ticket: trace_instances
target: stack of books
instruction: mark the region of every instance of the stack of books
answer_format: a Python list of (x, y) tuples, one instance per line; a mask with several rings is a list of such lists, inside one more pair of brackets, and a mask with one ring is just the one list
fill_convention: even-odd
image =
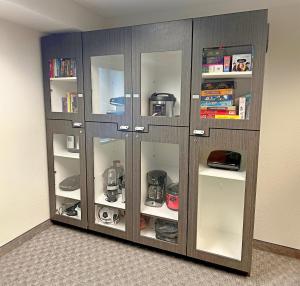
[(77, 94), (74, 92), (69, 92), (65, 95), (67, 96), (62, 97), (62, 111), (67, 113), (71, 112), (73, 113), (77, 113), (78, 111), (78, 105)]
[(200, 118), (217, 119), (240, 119), (240, 117), (237, 113), (236, 107), (234, 104), (234, 81), (223, 81), (221, 82), (207, 82), (202, 84), (201, 98), (200, 105)]
[(62, 58), (54, 58), (56, 59), (51, 59), (49, 62), (49, 76), (50, 78), (63, 77), (76, 77), (76, 63), (74, 59)]

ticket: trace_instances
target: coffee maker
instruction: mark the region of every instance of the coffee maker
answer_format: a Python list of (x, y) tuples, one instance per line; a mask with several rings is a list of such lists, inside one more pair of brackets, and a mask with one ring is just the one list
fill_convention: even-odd
[(159, 170), (152, 170), (154, 171), (149, 171), (147, 174), (147, 194), (146, 198), (145, 205), (153, 207), (160, 207), (163, 205), (165, 198), (165, 190), (167, 178), (167, 174), (165, 171)]

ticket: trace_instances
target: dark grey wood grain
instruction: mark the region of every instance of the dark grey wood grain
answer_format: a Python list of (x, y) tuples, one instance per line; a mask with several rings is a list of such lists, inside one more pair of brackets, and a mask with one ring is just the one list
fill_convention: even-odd
[[(103, 123), (89, 122), (87, 125), (87, 136), (86, 140), (87, 154), (87, 178), (88, 200), (88, 213), (89, 219), (88, 228), (98, 232), (107, 234), (125, 239), (132, 240), (132, 218), (133, 214), (132, 197), (132, 133), (118, 131), (116, 123)], [(95, 137), (100, 138), (111, 138), (125, 140), (125, 166), (126, 188), (126, 216), (125, 216), (126, 232), (101, 225), (95, 223), (95, 207), (94, 172), (94, 155), (93, 140)]]
[[(85, 154), (85, 130), (81, 128), (72, 128), (72, 122), (68, 121), (60, 120), (47, 120), (46, 124), (47, 132), (47, 148), (48, 170), (49, 193), (50, 211), (50, 218), (53, 220), (76, 226), (83, 228), (87, 228), (87, 206), (86, 183), (86, 159)], [(81, 215), (81, 220), (73, 219), (73, 218), (56, 214), (56, 206), (55, 183), (54, 156), (53, 143), (53, 138), (54, 134), (63, 134), (68, 135), (79, 136), (80, 152), (80, 175)]]
[(82, 57), (82, 34), (78, 32), (68, 33), (54, 34), (46, 36), (41, 38), (42, 60), (43, 74), (44, 96), (46, 119), (57, 119), (70, 120), (78, 122), (84, 122), (84, 97), (78, 97), (78, 113), (51, 112), (51, 94), (50, 90), (49, 69), (49, 60), (56, 58), (71, 58), (76, 60), (77, 82), (77, 92), (83, 94), (83, 80)]
[(130, 131), (132, 127), (132, 97), (125, 97), (125, 113), (121, 116), (105, 114), (92, 114), (92, 95), (91, 72), (91, 56), (124, 55), (124, 88), (125, 94), (132, 95), (131, 70), (131, 27), (128, 28), (120, 28), (87, 32), (83, 33), (83, 48), (84, 70), (84, 86), (86, 98), (85, 111), (86, 119), (87, 121), (106, 122), (115, 122), (121, 125), (128, 125)]
[(180, 117), (167, 117), (141, 116), (141, 101), (140, 97), (133, 97), (133, 122), (134, 126), (143, 126), (147, 130), (149, 124), (154, 125), (188, 126), (189, 125), (190, 84), (191, 72), (191, 59), (192, 37), (192, 19), (177, 21), (135, 26), (132, 29), (132, 71), (133, 93), (141, 95), (141, 54), (154, 52), (173, 51), (179, 50), (182, 51), (181, 89), (181, 96)]
[(207, 48), (222, 47), (232, 47), (237, 46), (252, 45), (253, 50), (253, 73), (251, 85), (251, 95), (252, 93), (250, 120), (232, 120), (200, 119), (200, 100), (191, 98), (190, 134), (193, 134), (193, 130), (197, 129), (204, 130), (207, 135), (209, 132), (209, 128), (218, 128), (239, 129), (260, 130), (260, 120), (264, 73), (264, 66), (268, 32), (267, 17), (267, 10), (254, 11), (214, 16), (194, 19), (193, 26), (193, 53), (192, 76), (192, 95), (199, 95), (201, 90), (202, 76), (202, 61), (203, 49)]
[[(149, 133), (135, 133), (133, 136), (133, 238), (135, 242), (170, 251), (182, 254), (186, 254), (186, 243), (187, 221), (187, 203), (188, 181), (188, 128), (186, 127), (149, 126)], [(179, 197), (180, 205), (178, 215), (179, 215), (178, 222), (178, 243), (176, 244), (149, 238), (140, 235), (140, 211), (141, 195), (140, 191), (141, 181), (141, 142), (149, 142), (170, 143), (179, 145)]]
[[(259, 131), (232, 130), (226, 129), (211, 129), (209, 137), (190, 137), (190, 150), (189, 173), (189, 200), (188, 223), (188, 237), (187, 252), (189, 256), (246, 272), (250, 274), (252, 255), (252, 246), (255, 206), (256, 182), (257, 172), (259, 137)], [(236, 260), (226, 257), (198, 250), (196, 248), (198, 197), (198, 175), (200, 162), (206, 162), (208, 152), (213, 150), (232, 150), (244, 154), (244, 163), (246, 167), (246, 185), (244, 201), (243, 233), (242, 252), (242, 257), (241, 261)]]

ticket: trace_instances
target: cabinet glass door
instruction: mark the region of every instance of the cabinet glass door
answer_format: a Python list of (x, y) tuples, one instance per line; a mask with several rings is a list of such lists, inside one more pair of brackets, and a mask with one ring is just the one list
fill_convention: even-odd
[(131, 141), (131, 135), (128, 133), (117, 132), (117, 124), (102, 123), (104, 124), (92, 123), (88, 123), (87, 129), (88, 133), (87, 145), (88, 151), (88, 191), (90, 195), (89, 202), (90, 219), (89, 224), (91, 229), (104, 233), (111, 234), (120, 237), (129, 239), (131, 234), (131, 200), (131, 173), (130, 169)]
[(255, 11), (194, 19), (192, 82), (191, 117), (191, 133), (197, 132), (197, 130), (203, 130), (206, 136), (209, 132), (209, 128), (222, 128), (259, 130), (260, 126), (260, 115), (263, 83), (264, 61), (266, 51), (267, 33), (267, 15), (266, 11)]
[(49, 176), (51, 211), (51, 218), (55, 220), (65, 222), (82, 227), (86, 227), (86, 222), (87, 218), (86, 209), (85, 178), (85, 165), (84, 130), (72, 129), (69, 121), (58, 121), (53, 122), (47, 121), (47, 128), (51, 141), (48, 145), (48, 152), (50, 153), (49, 168)]
[(109, 122), (118, 123), (119, 126), (126, 126), (125, 130), (130, 130), (132, 117), (131, 111), (132, 107), (131, 96), (132, 92), (131, 81), (131, 28), (114, 29), (95, 31), (84, 33), (83, 38), (84, 67), (85, 75), (85, 87), (87, 104), (86, 105), (86, 118), (88, 121)]
[(202, 259), (215, 262), (247, 272), (251, 258), (252, 236), (254, 208), (253, 203), (255, 196), (255, 185), (257, 157), (257, 147), (251, 145), (258, 141), (258, 132), (222, 130), (211, 130), (210, 136), (201, 138), (191, 138), (191, 155), (190, 184), (191, 188), (190, 199), (190, 213), (191, 225), (189, 229), (190, 243), (188, 247), (190, 255)]
[(161, 125), (188, 126), (190, 86), (191, 39), (192, 35), (192, 24), (191, 20), (186, 20), (163, 23), (137, 26), (133, 28), (133, 91), (134, 89), (133, 100), (134, 125), (148, 128), (148, 124)]
[(187, 128), (182, 128), (179, 132), (183, 139), (176, 138), (176, 127), (155, 127), (151, 126), (148, 134), (136, 134), (134, 141), (134, 204), (134, 239), (138, 242), (179, 253), (185, 253), (186, 211), (187, 174), (186, 170), (187, 164), (187, 148)]
[(82, 52), (81, 33), (69, 33), (67, 34), (45, 36), (42, 40), (43, 63), (44, 81), (44, 87), (46, 110), (47, 119), (63, 119), (83, 122), (83, 115), (84, 106), (83, 95), (82, 60)]

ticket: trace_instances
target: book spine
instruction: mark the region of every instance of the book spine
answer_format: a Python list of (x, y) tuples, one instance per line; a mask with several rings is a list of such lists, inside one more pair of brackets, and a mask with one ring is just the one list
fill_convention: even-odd
[(67, 93), (67, 101), (68, 111), (66, 112), (71, 112), (72, 108), (71, 96), (70, 93)]
[(224, 72), (230, 72), (230, 68), (231, 56), (224, 56), (224, 60), (223, 69)]
[(201, 96), (209, 96), (226, 95), (233, 95), (233, 89), (215, 89), (211, 90), (202, 90), (201, 92)]
[(68, 106), (67, 97), (62, 97), (62, 111), (64, 112), (68, 112)]
[(240, 119), (245, 119), (246, 113), (246, 98), (244, 97), (239, 97), (239, 103), (238, 107)]
[(211, 106), (211, 107), (213, 106), (224, 107), (222, 106), (226, 107), (231, 106), (233, 105), (233, 101), (231, 100), (228, 100), (224, 101), (202, 101), (200, 104), (200, 105), (205, 107), (206, 106)]
[(201, 96), (201, 101), (222, 101), (233, 100), (233, 96), (231, 95), (212, 95), (210, 96)]
[(209, 107), (211, 106), (208, 106), (204, 107), (200, 107), (202, 111), (203, 110), (209, 110), (213, 111), (220, 110), (236, 110), (236, 106), (223, 106), (221, 107), (217, 106)]
[(77, 98), (77, 94), (73, 93), (72, 94), (72, 111), (73, 113), (77, 113), (78, 111), (78, 105)]
[(211, 111), (201, 110), (201, 115), (236, 115), (236, 111), (234, 110), (223, 110)]
[(215, 115), (215, 119), (240, 119), (240, 116), (238, 115)]

